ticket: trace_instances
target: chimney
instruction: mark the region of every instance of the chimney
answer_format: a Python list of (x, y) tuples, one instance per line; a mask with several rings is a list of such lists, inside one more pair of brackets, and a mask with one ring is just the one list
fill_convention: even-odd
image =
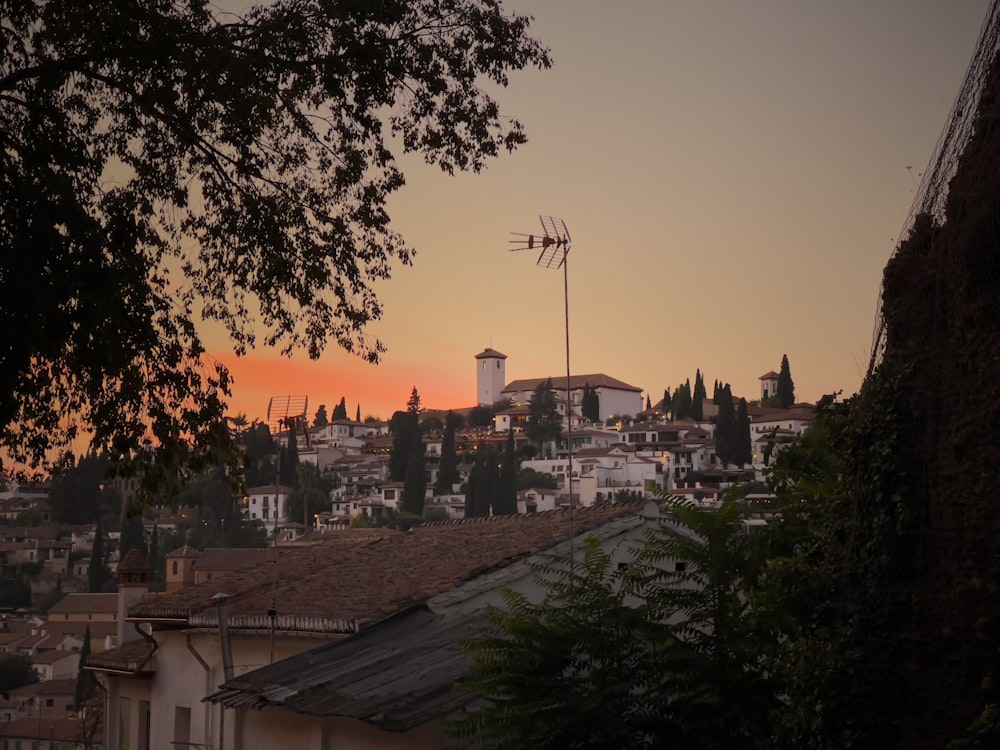
[(117, 638), (119, 646), (127, 641), (140, 639), (140, 635), (131, 627), (126, 627), (126, 620), (128, 609), (146, 595), (149, 590), (150, 567), (148, 558), (140, 549), (133, 547), (119, 564), (118, 569), (118, 578)]

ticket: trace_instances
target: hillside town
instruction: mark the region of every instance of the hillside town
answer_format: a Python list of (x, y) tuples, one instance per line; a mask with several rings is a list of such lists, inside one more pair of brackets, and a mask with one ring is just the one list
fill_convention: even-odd
[[(395, 617), (421, 617), (420, 627), (440, 632), (439, 657), (452, 670), (462, 668), (454, 649), (458, 631), (504, 586), (532, 590), (525, 559), (572, 543), (580, 534), (596, 535), (607, 548), (638, 534), (658, 515), (656, 500), (668, 494), (710, 509), (737, 483), (750, 507), (766, 506), (765, 471), (770, 455), (808, 428), (815, 416), (812, 404), (775, 405), (780, 381), (791, 373), (766, 372), (751, 404), (717, 383), (715, 399), (708, 399), (698, 372), (692, 405), (689, 381), (653, 405), (641, 389), (603, 373), (541, 378), (506, 381), (506, 355), (490, 347), (475, 355), (477, 406), (442, 413), (421, 409), (416, 390), (407, 409), (416, 410), (424, 495), (414, 504), (406, 478), (393, 475), (394, 453), (399, 452), (398, 420), (321, 419), (286, 419), (272, 437), (273, 454), (266, 458), (272, 481), (228, 491), (242, 527), (254, 530), (241, 544), (220, 547), (201, 535), (206, 505), (139, 505), (137, 479), (103, 478), (99, 489), (122, 527), (56, 522), (49, 484), (9, 487), (0, 497), (0, 553), (10, 606), (3, 613), (0, 654), (21, 668), (0, 706), (0, 739), (67, 747), (151, 747), (151, 737), (171, 737), (174, 745), (220, 746), (228, 730), (244, 738), (235, 748), (291, 743), (309, 724), (299, 715), (286, 727), (270, 718), (261, 727), (231, 707), (272, 705), (249, 675), (309, 656), (312, 650), (375, 625), (369, 638), (395, 638)], [(408, 715), (396, 698), (380, 709), (381, 720), (338, 711), (343, 730), (410, 747), (441, 741), (443, 720), (456, 707), (443, 700), (419, 708), (431, 714)], [(471, 495), (477, 471), (513, 450), (521, 483), (505, 508), (497, 497), (479, 509)], [(287, 457), (291, 448), (298, 463), (334, 481), (320, 506), (293, 511), (296, 493)], [(745, 451), (727, 461), (720, 445), (721, 393), (741, 416)], [(555, 427), (539, 440), (537, 401), (547, 397)], [(445, 695), (452, 675), (447, 669), (424, 688)], [(405, 670), (398, 666), (399, 691), (409, 690)], [(398, 522), (422, 506), (422, 518)], [(235, 432), (255, 430), (238, 418)], [(330, 691), (361, 688), (323, 683)], [(502, 465), (489, 482), (500, 487)], [(419, 603), (424, 614), (404, 614)], [(195, 702), (191, 685), (203, 685)], [(457, 413), (465, 424), (451, 429)]]

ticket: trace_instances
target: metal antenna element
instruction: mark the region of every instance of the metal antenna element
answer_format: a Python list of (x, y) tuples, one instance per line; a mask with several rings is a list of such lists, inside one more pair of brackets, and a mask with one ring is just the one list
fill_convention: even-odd
[(574, 541), (575, 535), (574, 514), (572, 420), (569, 318), (568, 293), (568, 258), (571, 242), (571, 237), (565, 222), (561, 219), (550, 216), (538, 216), (543, 230), (541, 235), (518, 233), (511, 234), (518, 238), (508, 241), (512, 246), (509, 251), (515, 251), (541, 249), (535, 265), (546, 268), (563, 268), (564, 284), (565, 344), (566, 360), (566, 408), (568, 463), (569, 520), (570, 530), (570, 562), (572, 567), (574, 560)]
[(275, 647), (275, 623), (277, 611), (276, 602), (276, 590), (278, 574), (277, 559), (279, 500), (281, 489), (281, 433), (286, 429), (286, 448), (288, 439), (295, 439), (295, 429), (299, 423), (305, 424), (308, 407), (308, 396), (281, 396), (270, 398), (267, 411), (267, 422), (270, 432), (278, 436), (278, 456), (275, 489), (275, 501), (273, 525), (272, 562), (274, 573), (272, 581), (272, 601), (268, 614), (271, 626), (270, 641), (270, 663), (274, 663)]

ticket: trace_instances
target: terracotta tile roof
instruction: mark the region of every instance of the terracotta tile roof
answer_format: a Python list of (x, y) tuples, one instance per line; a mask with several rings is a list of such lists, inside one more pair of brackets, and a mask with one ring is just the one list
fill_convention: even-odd
[(779, 379), (780, 375), (772, 370), (759, 377), (759, 380), (766, 380)]
[(491, 347), (487, 347), (480, 353), (475, 355), (475, 359), (489, 358), (493, 358), (506, 359), (507, 355), (503, 354), (496, 350)]
[(86, 667), (87, 671), (106, 671), (133, 674), (143, 671), (154, 671), (152, 660), (155, 650), (152, 644), (144, 640), (130, 641), (117, 648), (92, 655), (87, 660)]
[(165, 555), (166, 559), (192, 558), (197, 558), (201, 556), (201, 551), (186, 544), (181, 547), (174, 550)]
[(202, 551), (197, 563), (197, 571), (228, 571), (239, 570), (251, 567), (263, 561), (268, 560), (273, 553), (272, 549), (260, 548), (207, 548)]
[[(331, 534), (320, 544), (287, 550), (275, 563), (268, 562), (228, 576), (221, 587), (218, 582), (206, 582), (175, 592), (147, 596), (129, 610), (129, 619), (199, 627), (217, 627), (217, 613), (212, 597), (221, 590), (230, 597), (227, 605), (231, 628), (268, 630), (272, 624), (266, 613), (274, 600), (277, 607), (277, 630), (334, 633), (348, 633), (455, 587), (472, 578), (502, 568), (533, 553), (548, 549), (569, 538), (570, 514), (564, 510), (543, 513), (441, 522), (421, 526), (404, 533), (381, 533), (362, 543), (345, 541), (346, 532)], [(573, 520), (577, 535), (587, 533), (621, 515), (637, 512), (639, 505), (596, 506), (575, 511)]]
[(74, 656), (78, 656), (79, 652), (60, 650), (55, 649), (35, 654), (32, 658), (32, 662), (36, 664), (52, 664), (63, 659)]
[[(604, 374), (591, 374), (587, 375), (570, 375), (570, 389), (581, 389), (588, 384), (592, 387), (596, 388), (600, 387), (637, 392), (641, 393), (642, 389), (628, 384)], [(501, 393), (529, 391), (534, 389), (550, 378), (534, 378), (511, 381)], [(566, 375), (551, 377), (553, 388), (557, 391), (566, 389)]]
[(35, 683), (11, 690), (11, 697), (23, 701), (39, 696), (75, 695), (76, 682), (75, 678), (59, 678)]
[(80, 719), (68, 719), (46, 718), (43, 722), (35, 717), (16, 720), (0, 726), (0, 737), (16, 739), (37, 740), (47, 742), (51, 739), (61, 743), (77, 743), (81, 740), (82, 726)]
[(118, 593), (70, 593), (48, 610), (49, 616), (66, 614), (117, 613)]

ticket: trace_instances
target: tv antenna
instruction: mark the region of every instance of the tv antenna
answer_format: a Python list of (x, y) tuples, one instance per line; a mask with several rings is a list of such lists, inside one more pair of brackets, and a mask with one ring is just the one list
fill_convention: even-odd
[(281, 432), (287, 429), (287, 439), (295, 439), (295, 429), (300, 422), (305, 426), (308, 407), (308, 396), (274, 396), (269, 401), (267, 412), (267, 424), (272, 433), (278, 435), (278, 457), (275, 484), (275, 503), (273, 525), (273, 561), (274, 575), (272, 581), (272, 602), (267, 614), (270, 620), (270, 663), (274, 663), (276, 618), (277, 614), (276, 599), (276, 588), (278, 575), (277, 556), (279, 501), (281, 493)]
[(572, 423), (569, 319), (568, 294), (568, 258), (571, 242), (570, 232), (562, 219), (550, 216), (538, 216), (543, 230), (540, 235), (520, 233), (511, 233), (517, 238), (509, 241), (511, 251), (533, 250), (537, 248), (540, 252), (536, 261), (537, 266), (550, 269), (562, 268), (564, 279), (565, 350), (566, 356), (566, 408), (568, 463), (567, 475), (568, 479), (570, 542), (570, 562), (573, 566), (573, 541), (575, 536), (574, 517)]

